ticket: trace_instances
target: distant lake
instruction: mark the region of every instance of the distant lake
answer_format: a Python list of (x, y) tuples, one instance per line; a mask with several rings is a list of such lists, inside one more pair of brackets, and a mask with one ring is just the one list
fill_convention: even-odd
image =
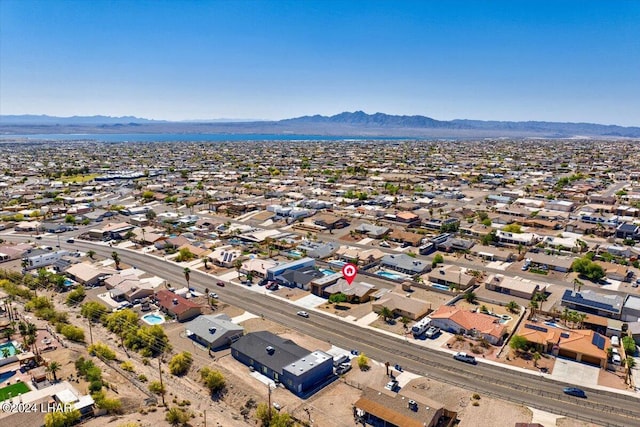
[(28, 135), (0, 135), (0, 141), (4, 142), (20, 140), (41, 141), (86, 141), (117, 142), (210, 142), (235, 141), (341, 141), (402, 140), (408, 138), (388, 137), (331, 136), (321, 135), (306, 135), (258, 134), (32, 134)]

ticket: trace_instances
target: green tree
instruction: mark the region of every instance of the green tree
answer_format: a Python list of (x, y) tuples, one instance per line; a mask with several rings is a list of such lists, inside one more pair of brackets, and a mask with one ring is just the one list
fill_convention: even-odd
[(522, 352), (523, 351), (527, 348), (528, 344), (528, 342), (526, 338), (522, 336), (518, 335), (513, 335), (511, 339), (509, 344), (510, 348), (518, 352)]
[(210, 391), (213, 395), (223, 390), (226, 386), (226, 381), (223, 375), (218, 371), (205, 367), (200, 370), (201, 379), (205, 385)]
[(46, 413), (44, 418), (45, 422), (45, 427), (69, 427), (75, 424), (80, 420), (81, 414), (77, 409), (74, 409), (70, 411), (55, 411)]
[(96, 252), (92, 250), (88, 250), (90, 251), (87, 251), (87, 254), (89, 258), (93, 260), (96, 254)]
[(185, 351), (180, 353), (176, 355), (170, 360), (169, 365), (169, 369), (171, 374), (179, 376), (180, 375), (184, 375), (190, 368), (193, 362), (193, 359), (191, 353)]
[(477, 297), (475, 293), (473, 292), (466, 292), (463, 297), (465, 300), (466, 301), (471, 304), (475, 304), (477, 300)]
[(120, 268), (120, 264), (121, 260), (119, 254), (115, 251), (113, 251), (111, 256), (112, 256), (113, 261), (115, 262), (116, 268), (118, 271)]
[(154, 381), (150, 383), (148, 387), (149, 391), (153, 393), (158, 395), (162, 395), (166, 393), (166, 389), (165, 385), (160, 383), (160, 381)]
[(61, 368), (61, 366), (58, 362), (54, 361), (51, 361), (46, 368), (47, 372), (51, 373), (53, 376), (54, 380), (57, 384), (58, 379), (57, 378), (57, 372), (59, 372)]
[(516, 314), (519, 312), (520, 308), (520, 306), (515, 301), (511, 301), (506, 305), (506, 309), (510, 312)]
[(101, 321), (108, 311), (107, 307), (103, 304), (99, 302), (95, 301), (90, 301), (82, 304), (80, 313), (84, 317), (94, 322)]
[(394, 317), (393, 316), (393, 312), (388, 308), (389, 307), (383, 306), (378, 313), (378, 316), (383, 318), (385, 322), (388, 322), (390, 318)]
[(539, 360), (540, 360), (542, 356), (541, 355), (537, 350), (532, 356), (534, 361), (534, 367), (538, 368), (537, 367), (537, 364)]
[(191, 271), (189, 267), (185, 267), (183, 271), (184, 273), (185, 279), (187, 283), (187, 287), (189, 287), (190, 277), (190, 273)]
[(368, 370), (369, 366), (369, 359), (364, 353), (360, 353), (357, 359), (357, 362), (359, 369), (363, 371)]
[(175, 427), (178, 426), (186, 426), (191, 418), (190, 413), (178, 407), (171, 407), (166, 414), (165, 419), (170, 425)]
[(444, 263), (444, 257), (440, 253), (436, 253), (433, 259), (433, 263), (437, 264), (441, 264)]
[(332, 303), (341, 303), (347, 301), (347, 296), (343, 293), (339, 292), (339, 293), (332, 294), (329, 298), (329, 301)]
[(509, 224), (504, 227), (503, 227), (502, 231), (507, 232), (518, 234), (523, 232), (520, 225), (513, 223), (514, 224)]

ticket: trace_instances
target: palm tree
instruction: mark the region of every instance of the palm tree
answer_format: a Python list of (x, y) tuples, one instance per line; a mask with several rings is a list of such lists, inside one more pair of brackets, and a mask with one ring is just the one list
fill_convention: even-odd
[(535, 367), (537, 368), (537, 363), (541, 358), (541, 356), (539, 352), (537, 351), (533, 354), (534, 366)]
[(464, 294), (464, 298), (468, 303), (473, 304), (475, 303), (477, 298), (475, 293), (473, 292), (468, 292)]
[(92, 250), (89, 250), (87, 253), (88, 257), (93, 260), (95, 255), (96, 255), (96, 252)]
[(384, 306), (383, 306), (378, 314), (378, 316), (383, 318), (385, 322), (388, 322), (389, 319), (393, 317), (393, 313), (388, 307)]
[(529, 306), (531, 309), (531, 314), (534, 315), (535, 313), (535, 311), (538, 307), (538, 302), (534, 300), (532, 300), (531, 302), (530, 300)]
[(405, 316), (402, 316), (401, 320), (400, 318), (400, 321), (403, 325), (403, 329), (404, 329), (406, 333), (407, 329), (407, 324), (410, 323), (410, 319)]
[(635, 366), (635, 361), (633, 357), (629, 356), (625, 359), (625, 368), (626, 366), (625, 373), (625, 383), (629, 383), (628, 382), (630, 378), (631, 371)]
[(506, 308), (509, 312), (514, 313), (514, 314), (519, 312), (519, 305), (514, 301), (510, 301), (506, 306)]
[(46, 369), (48, 373), (49, 372), (53, 375), (54, 381), (54, 382), (58, 382), (56, 373), (61, 369), (61, 365), (57, 362), (55, 361), (51, 361), (53, 362), (50, 362)]
[(119, 255), (116, 251), (113, 251), (112, 254), (112, 258), (115, 263), (117, 271), (118, 270), (120, 269), (120, 260), (121, 262)]
[(189, 267), (185, 267), (183, 271), (184, 271), (185, 279), (187, 283), (187, 287), (189, 287), (190, 275), (191, 270), (190, 269)]
[(5, 348), (7, 347), (3, 348), (2, 349), (2, 357), (4, 358), (8, 358), (10, 356), (10, 352), (9, 348)]
[(205, 268), (206, 269), (208, 270), (209, 269), (208, 262), (209, 260), (207, 256), (202, 257)]
[(545, 302), (547, 299), (548, 298), (546, 293), (542, 292), (536, 292), (533, 299), (539, 304), (539, 308), (542, 312), (542, 308), (543, 302)]
[(242, 267), (242, 261), (238, 258), (236, 258), (233, 264), (234, 268), (237, 270), (238, 274), (239, 272)]

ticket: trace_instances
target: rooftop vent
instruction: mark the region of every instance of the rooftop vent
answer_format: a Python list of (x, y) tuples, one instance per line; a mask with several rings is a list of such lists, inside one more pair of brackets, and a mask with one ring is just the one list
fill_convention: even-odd
[(215, 334), (216, 330), (216, 328), (215, 327), (211, 327), (208, 329), (211, 334)]
[(267, 346), (266, 349), (267, 353), (272, 354), (275, 352), (275, 348), (271, 346)]
[(176, 298), (175, 297), (172, 301), (174, 305), (177, 305), (178, 303), (178, 299)]

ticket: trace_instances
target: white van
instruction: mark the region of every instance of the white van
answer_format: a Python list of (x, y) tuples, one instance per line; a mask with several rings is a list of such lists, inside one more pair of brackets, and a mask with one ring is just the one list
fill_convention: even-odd
[(612, 363), (617, 365), (621, 365), (621, 358), (619, 354), (613, 354), (612, 359)]
[(611, 337), (611, 345), (614, 347), (619, 347), (620, 343), (619, 341), (619, 337), (615, 335)]

